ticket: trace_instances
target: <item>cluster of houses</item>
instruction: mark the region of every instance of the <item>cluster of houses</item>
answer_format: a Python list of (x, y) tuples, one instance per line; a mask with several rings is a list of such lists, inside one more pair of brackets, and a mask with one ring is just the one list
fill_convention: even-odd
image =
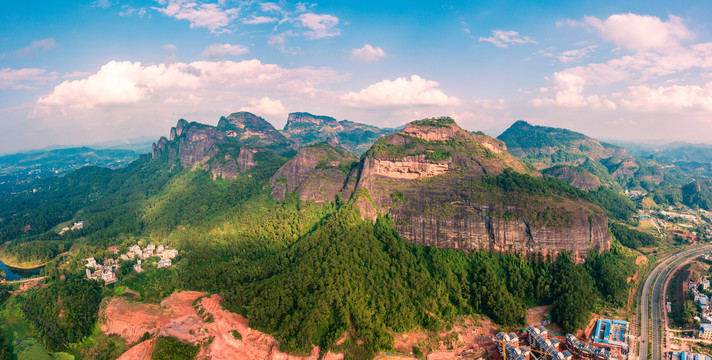
[(59, 235), (63, 235), (68, 231), (79, 230), (83, 228), (84, 226), (84, 222), (82, 221), (77, 221), (79, 222), (75, 222), (71, 228), (69, 227), (64, 227), (59, 233)]
[(125, 260), (133, 260), (134, 258), (138, 258), (137, 264), (133, 268), (138, 272), (143, 271), (141, 267), (141, 259), (146, 259), (155, 256), (159, 257), (160, 259), (157, 265), (158, 268), (168, 267), (172, 266), (172, 259), (176, 257), (178, 253), (178, 250), (168, 248), (162, 245), (158, 245), (148, 244), (145, 249), (142, 249), (137, 245), (132, 246), (127, 253), (120, 256), (120, 259)]
[(559, 340), (555, 338), (548, 338), (548, 330), (542, 326), (537, 327), (533, 326), (529, 326), (526, 330), (529, 342), (533, 349), (540, 351), (544, 353), (539, 359), (550, 360), (570, 360), (573, 358), (573, 354), (567, 350), (560, 351), (561, 349), (561, 345)]
[[(575, 358), (602, 360), (612, 360), (616, 359), (607, 348), (594, 346), (580, 341), (573, 335), (570, 334), (566, 335), (566, 343), (562, 344), (557, 338), (551, 335), (545, 327), (541, 326), (530, 326), (525, 329), (530, 349), (520, 345), (519, 336), (514, 333), (507, 333), (501, 332), (497, 334), (494, 340), (500, 355), (506, 355), (506, 359), (517, 360), (527, 360), (535, 358), (539, 360), (571, 360)], [(532, 351), (537, 353), (532, 357)]]
[(613, 358), (612, 354), (608, 349), (600, 347), (596, 347), (586, 343), (582, 342), (572, 334), (566, 334), (566, 343), (568, 348), (579, 358), (593, 359), (602, 360), (608, 360)]
[[(712, 311), (710, 308), (710, 297), (700, 292), (699, 288), (702, 287), (703, 290), (710, 290), (710, 282), (707, 277), (703, 277), (696, 282), (691, 281), (688, 283), (688, 287), (692, 294), (694, 302), (698, 307), (700, 311), (699, 316), (695, 316), (694, 320), (700, 322), (699, 331), (699, 338), (706, 339), (712, 339)], [(704, 254), (703, 257), (706, 261), (710, 258), (709, 254)], [(687, 360), (692, 360), (691, 354), (686, 354), (689, 355)], [(668, 310), (670, 310), (670, 304), (668, 301)]]
[(532, 351), (537, 352), (535, 357), (540, 360), (569, 360), (573, 359), (575, 354), (579, 358), (602, 360), (610, 360), (615, 359), (608, 349), (597, 347), (581, 342), (574, 336), (570, 334), (566, 336), (566, 349), (564, 349), (561, 342), (556, 338), (551, 336), (546, 328), (542, 326), (529, 326), (526, 330), (528, 342), (532, 349), (528, 349), (520, 346), (519, 341), (519, 337), (513, 333), (508, 334), (503, 332), (498, 333), (494, 340), (498, 342), (497, 346), (499, 353), (513, 360), (529, 360)]
[[(139, 272), (143, 272), (142, 264), (142, 260), (155, 256), (160, 258), (157, 264), (157, 268), (172, 267), (172, 261), (178, 254), (178, 250), (169, 248), (162, 245), (157, 245), (150, 244), (144, 249), (137, 245), (132, 246), (127, 253), (119, 255), (119, 258), (123, 260), (131, 260), (135, 259), (138, 261), (133, 266), (134, 271)], [(103, 280), (107, 285), (117, 281), (116, 272), (119, 267), (118, 262), (111, 258), (104, 260), (103, 264), (98, 264), (93, 257), (85, 259), (87, 268), (86, 273), (88, 279), (99, 281), (99, 279)], [(90, 271), (91, 267), (95, 271)], [(119, 252), (117, 247), (116, 253)]]
[(708, 296), (699, 291), (700, 284), (704, 290), (709, 290), (710, 286), (710, 280), (704, 277), (701, 281), (697, 282), (689, 282), (688, 286), (693, 295), (694, 301), (704, 315), (708, 309), (709, 302), (710, 300)]
[[(101, 279), (107, 284), (113, 283), (117, 281), (116, 272), (119, 266), (115, 259), (110, 258), (104, 260), (103, 264), (98, 264), (93, 257), (85, 259), (87, 261), (86, 268), (87, 266), (86, 273), (88, 279), (97, 281)], [(94, 269), (93, 273), (90, 268)]]

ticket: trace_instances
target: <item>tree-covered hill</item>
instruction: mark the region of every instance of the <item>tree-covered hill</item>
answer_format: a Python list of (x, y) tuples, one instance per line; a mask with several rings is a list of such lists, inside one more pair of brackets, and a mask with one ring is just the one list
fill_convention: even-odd
[[(632, 211), (627, 203), (607, 188), (587, 193), (556, 179), (540, 175), (506, 152), (500, 140), (464, 131), (450, 118), (424, 119), (377, 143), (359, 160), (327, 144), (311, 145), (295, 156), (293, 144), (262, 119), (251, 114), (236, 113), (222, 119), (218, 127), (182, 121), (154, 146), (153, 152), (118, 170), (90, 167), (1, 194), (0, 201), (0, 234), (7, 250), (17, 255), (28, 249), (48, 258), (76, 243), (83, 245), (79, 255), (54, 260), (44, 269), (52, 284), (27, 300), (47, 310), (40, 314), (48, 319), (57, 318), (63, 309), (49, 309), (56, 296), (73, 300), (85, 269), (79, 258), (111, 256), (105, 249), (110, 244), (125, 247), (140, 240), (163, 243), (182, 251), (174, 267), (162, 273), (160, 280), (147, 280), (148, 274), (122, 274), (122, 279), (154, 302), (178, 289), (210, 291), (224, 296), (227, 309), (246, 315), (254, 327), (276, 336), (287, 351), (306, 351), (313, 345), (343, 350), (353, 359), (358, 351), (369, 353), (392, 347), (395, 333), (421, 328), (439, 332), (461, 315), (485, 314), (501, 325), (523, 326), (525, 307), (552, 304), (553, 317), (567, 332), (582, 326), (598, 303), (623, 303), (633, 269), (631, 253), (615, 241), (608, 251), (607, 217), (626, 219)], [(416, 245), (401, 231), (403, 218), (392, 217), (385, 211), (370, 217), (360, 211), (364, 202), (374, 201), (370, 194), (381, 195), (402, 209), (420, 201), (425, 205), (420, 215), (446, 218), (465, 206), (480, 206), (495, 211), (478, 213), (482, 221), (521, 222), (525, 241), (553, 242), (557, 258), (545, 258), (530, 250), (523, 254), (509, 245), (475, 250)], [(59, 349), (82, 338), (94, 322), (88, 307), (77, 308), (77, 326), (60, 321), (54, 329), (37, 316), (29, 316), (41, 337), (46, 346)], [(345, 183), (342, 191), (317, 199), (287, 186), (282, 197), (273, 198), (273, 191), (282, 180), (295, 179), (308, 185), (334, 172)], [(583, 249), (571, 246), (571, 236), (548, 240), (547, 233), (569, 234), (572, 221), (590, 221), (595, 216), (602, 247), (593, 247), (588, 236)], [(411, 186), (443, 191), (444, 197), (415, 196), (396, 185), (407, 183)], [(430, 167), (448, 170), (416, 179), (378, 178), (384, 174), (411, 175)], [(60, 227), (82, 220), (85, 227), (58, 235)], [(343, 345), (335, 343), (346, 332), (349, 336)], [(590, 237), (591, 226), (578, 226)], [(370, 165), (379, 162), (387, 172)]]
[[(650, 168), (643, 173), (638, 174), (644, 165), (638, 160), (629, 154), (621, 147), (598, 141), (583, 134), (566, 129), (533, 125), (519, 119), (497, 138), (506, 143), (508, 150), (514, 155), (533, 165), (537, 169), (542, 170), (555, 166), (565, 165), (585, 171), (597, 177), (601, 183), (614, 188), (629, 187), (640, 188), (640, 181), (647, 181), (652, 184), (658, 185), (662, 179), (659, 171), (649, 174)], [(572, 181), (571, 173), (558, 170), (552, 172)]]

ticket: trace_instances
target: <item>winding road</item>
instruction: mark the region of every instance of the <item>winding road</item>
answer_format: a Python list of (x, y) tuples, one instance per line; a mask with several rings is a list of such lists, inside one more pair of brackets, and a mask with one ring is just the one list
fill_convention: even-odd
[(652, 353), (651, 360), (661, 360), (662, 356), (661, 352), (662, 342), (661, 306), (665, 300), (661, 298), (666, 278), (669, 276), (671, 271), (677, 267), (680, 263), (700, 255), (712, 249), (712, 245), (705, 245), (681, 251), (669, 256), (660, 262), (647, 276), (638, 301), (640, 330), (638, 340), (639, 360), (648, 360), (648, 344), (651, 345)]
[(4, 281), (0, 281), (1, 284), (13, 284), (29, 282), (34, 281), (38, 281), (47, 278), (47, 276), (40, 276), (42, 277), (37, 277), (24, 279), (18, 280), (8, 281), (2, 280)]

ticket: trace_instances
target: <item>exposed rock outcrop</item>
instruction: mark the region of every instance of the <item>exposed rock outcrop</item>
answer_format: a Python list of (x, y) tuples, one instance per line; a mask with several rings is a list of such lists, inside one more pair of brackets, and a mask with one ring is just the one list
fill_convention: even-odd
[(225, 154), (222, 161), (216, 161), (211, 164), (210, 169), (213, 176), (213, 180), (216, 180), (217, 178), (228, 179), (236, 179), (240, 173), (237, 162), (234, 160), (230, 154)]
[[(375, 219), (378, 214), (390, 214), (396, 229), (407, 241), (421, 245), (470, 251), (480, 249), (554, 255), (562, 251), (570, 251), (576, 260), (582, 261), (591, 248), (608, 249), (609, 245), (606, 213), (596, 205), (561, 195), (539, 195), (527, 192), (526, 187), (518, 189), (517, 181), (524, 181), (511, 174), (528, 174), (538, 178), (538, 173), (508, 153), (504, 142), (481, 134), (473, 134), (462, 129), (450, 118), (417, 120), (408, 125), (400, 132), (387, 136), (376, 142), (348, 177), (340, 176), (335, 182), (343, 185), (341, 189), (342, 197), (349, 198), (365, 218)], [(316, 157), (302, 152), (273, 177), (274, 196), (279, 198), (289, 191), (298, 191), (302, 199), (329, 200), (316, 194), (321, 192), (306, 180), (316, 175)], [(484, 175), (492, 177), (502, 174), (506, 169), (504, 184), (482, 181)], [(333, 186), (329, 191), (330, 198), (339, 192)]]
[(248, 112), (238, 112), (232, 114), (227, 117), (222, 117), (218, 123), (217, 129), (224, 131), (228, 137), (238, 138), (241, 143), (258, 147), (268, 147), (273, 148), (281, 153), (296, 149), (296, 145), (291, 142), (268, 122), (262, 118)]
[(585, 191), (589, 191), (597, 188), (602, 185), (602, 184), (599, 178), (587, 171), (579, 167), (575, 167), (562, 165), (558, 165), (553, 167), (545, 169), (543, 173), (565, 181), (575, 187)]
[(202, 168), (209, 170), (213, 178), (234, 179), (246, 172), (256, 165), (255, 155), (260, 151), (271, 151), (278, 154), (287, 155), (295, 153), (296, 146), (270, 124), (262, 118), (246, 112), (239, 112), (221, 118), (217, 126), (210, 126), (194, 122), (190, 123), (183, 119), (179, 120), (176, 126), (170, 129), (170, 140), (162, 136), (152, 147), (152, 159), (158, 159), (163, 153), (168, 153), (168, 163), (178, 159), (182, 167), (188, 168), (200, 162)]
[(283, 199), (287, 192), (297, 191), (302, 200), (315, 200), (316, 202), (333, 201), (338, 193), (344, 188), (351, 164), (357, 160), (354, 156), (344, 151), (323, 143), (301, 149), (297, 155), (278, 170), (272, 177), (270, 181), (273, 187), (272, 194), (275, 199)]
[(372, 144), (382, 136), (395, 132), (395, 129), (384, 129), (369, 125), (357, 123), (345, 120), (338, 121), (332, 117), (320, 115), (314, 115), (304, 112), (298, 112), (294, 113), (290, 113), (286, 124), (282, 133), (301, 147), (320, 142), (326, 142), (335, 147), (342, 148), (359, 156), (369, 149)]

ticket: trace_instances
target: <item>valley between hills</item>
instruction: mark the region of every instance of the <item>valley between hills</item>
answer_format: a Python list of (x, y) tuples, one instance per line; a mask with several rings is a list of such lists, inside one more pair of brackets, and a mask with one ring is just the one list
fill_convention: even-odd
[[(0, 273), (7, 281), (0, 284), (0, 359), (352, 359), (397, 358), (406, 359), (499, 358), (495, 334), (545, 324), (552, 333), (590, 340), (598, 318), (617, 319), (632, 323), (629, 331), (635, 333), (640, 285), (659, 259), (709, 241), (712, 234), (712, 156), (698, 146), (674, 143), (663, 147), (606, 143), (570, 130), (533, 125), (519, 120), (497, 138), (463, 129), (450, 117), (418, 119), (400, 128), (383, 128), (301, 112), (291, 114), (281, 131), (254, 113), (238, 112), (221, 117), (215, 126), (180, 120), (145, 153), (135, 157), (130, 151), (66, 150), (52, 153), (51, 162), (35, 167), (27, 165), (45, 156), (2, 157), (14, 169), (0, 183), (0, 261), (16, 267), (44, 266), (25, 277), (11, 267)], [(684, 290), (676, 290), (672, 303), (675, 324), (683, 329), (692, 327)], [(708, 276), (711, 262), (707, 258), (680, 271), (686, 279)], [(616, 349), (618, 359), (629, 355)]]

